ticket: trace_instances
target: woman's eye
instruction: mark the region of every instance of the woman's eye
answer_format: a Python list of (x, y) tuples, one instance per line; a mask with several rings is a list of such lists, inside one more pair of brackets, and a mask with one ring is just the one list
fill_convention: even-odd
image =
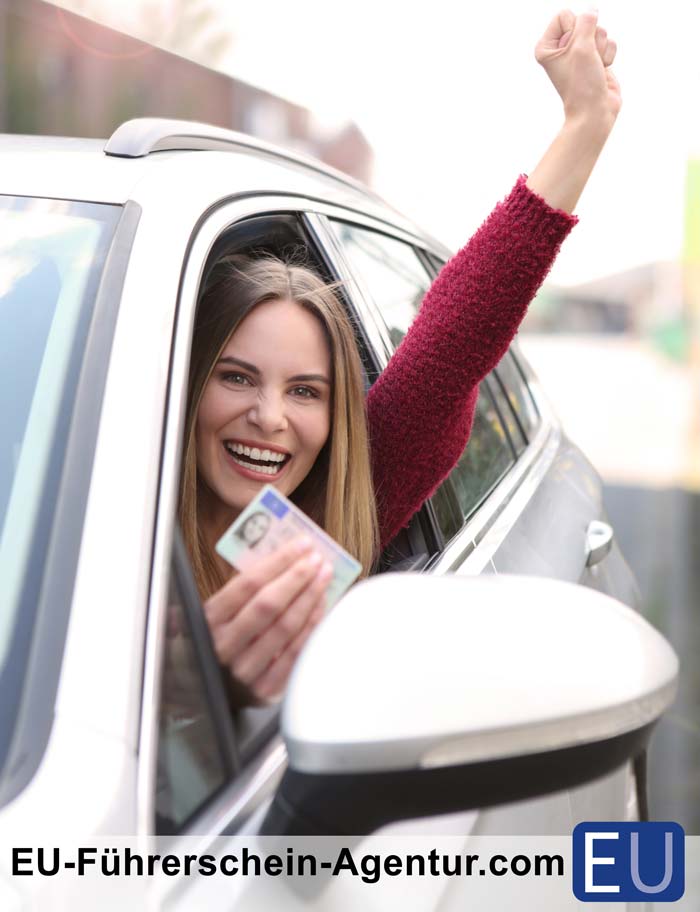
[(314, 398), (318, 398), (318, 393), (313, 389), (309, 387), (303, 386), (298, 386), (291, 389), (292, 394), (300, 398), (304, 398), (309, 399)]
[(227, 372), (222, 375), (222, 379), (226, 382), (232, 385), (240, 385), (238, 386), (248, 385), (250, 381), (246, 376), (238, 372)]

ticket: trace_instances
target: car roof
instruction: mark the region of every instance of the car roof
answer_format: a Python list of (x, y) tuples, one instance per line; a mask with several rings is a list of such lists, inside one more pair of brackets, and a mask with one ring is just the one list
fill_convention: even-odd
[(244, 192), (295, 194), (340, 205), (369, 215), (427, 239), (425, 233), (362, 184), (316, 160), (233, 131), (190, 122), (144, 118), (125, 123), (107, 140), (45, 136), (4, 135), (0, 137), (0, 194), (122, 204), (131, 199), (138, 202), (144, 188), (157, 181), (166, 173), (171, 186), (168, 202), (173, 203), (172, 186), (201, 185), (203, 207), (214, 201), (212, 197)]

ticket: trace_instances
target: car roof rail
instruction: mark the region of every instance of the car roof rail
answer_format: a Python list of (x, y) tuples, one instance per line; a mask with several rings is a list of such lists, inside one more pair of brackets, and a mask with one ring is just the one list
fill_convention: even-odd
[(251, 136), (228, 129), (198, 122), (160, 118), (136, 118), (126, 122), (117, 128), (105, 144), (104, 151), (106, 155), (127, 158), (141, 158), (158, 151), (192, 150), (206, 150), (231, 151), (238, 149), (260, 152), (304, 167), (343, 183), (386, 204), (383, 200), (361, 183), (348, 175), (307, 156), (293, 152)]

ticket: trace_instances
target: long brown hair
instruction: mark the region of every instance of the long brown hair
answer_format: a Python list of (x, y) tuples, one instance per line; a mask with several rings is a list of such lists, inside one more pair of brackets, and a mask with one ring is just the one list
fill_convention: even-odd
[(215, 365), (238, 325), (253, 308), (274, 300), (290, 300), (312, 313), (322, 325), (330, 349), (332, 382), (330, 435), (310, 472), (290, 498), (363, 565), (363, 576), (368, 574), (377, 556), (378, 539), (376, 506), (372, 484), (361, 363), (351, 325), (333, 285), (325, 284), (311, 269), (272, 257), (250, 258), (237, 255), (224, 258), (216, 266), (199, 303), (194, 328), (185, 423), (184, 453), (179, 502), (179, 518), (201, 597), (205, 599), (227, 582), (203, 534), (199, 511), (203, 508), (196, 459), (196, 419), (202, 395)]

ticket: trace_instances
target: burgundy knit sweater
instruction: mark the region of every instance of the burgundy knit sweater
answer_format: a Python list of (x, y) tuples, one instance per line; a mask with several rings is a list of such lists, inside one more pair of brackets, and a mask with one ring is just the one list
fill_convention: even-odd
[(445, 265), (426, 294), (417, 317), (386, 368), (368, 393), (367, 403), (373, 471), (382, 549), (389, 543), (451, 471), (461, 455), (470, 434), (480, 381), (496, 366), (509, 347), (533, 297), (549, 271), (561, 245), (578, 218), (553, 208), (527, 188), (523, 174), (508, 197), (495, 209), (467, 244)]

